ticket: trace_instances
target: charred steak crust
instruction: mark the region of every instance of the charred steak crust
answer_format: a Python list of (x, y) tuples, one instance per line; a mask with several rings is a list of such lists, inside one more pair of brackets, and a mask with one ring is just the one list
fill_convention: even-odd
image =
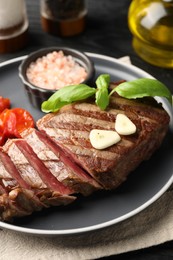
[[(137, 100), (129, 100), (119, 97), (112, 97), (109, 108), (105, 111), (101, 111), (94, 103), (76, 103), (66, 106), (56, 113), (49, 114), (45, 116), (36, 123), (39, 130), (43, 131), (59, 145), (73, 161), (83, 168), (98, 182), (106, 189), (113, 189), (117, 187), (126, 179), (128, 174), (136, 168), (143, 160), (147, 160), (161, 144), (168, 128), (169, 122), (169, 116), (165, 110), (155, 102), (143, 103)], [(135, 134), (127, 136), (121, 136), (122, 140), (117, 144), (103, 150), (97, 150), (92, 147), (89, 138), (89, 132), (93, 129), (115, 130), (114, 126), (117, 113), (122, 113), (127, 115), (137, 127), (137, 131)]]

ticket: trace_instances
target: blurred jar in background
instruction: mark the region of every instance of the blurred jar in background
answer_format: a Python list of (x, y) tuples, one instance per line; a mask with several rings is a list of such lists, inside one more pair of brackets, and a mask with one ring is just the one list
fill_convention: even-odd
[(51, 34), (57, 35), (59, 36), (66, 37), (76, 35), (82, 32), (85, 28), (87, 11), (86, 4), (85, 0), (40, 0), (41, 12), (41, 21), (43, 30)]
[(28, 32), (28, 21), (26, 12), (26, 8), (25, 1), (23, 0), (0, 0), (0, 53), (7, 53), (16, 51), (22, 48), (26, 45), (28, 37), (27, 38)]
[(133, 35), (133, 45), (134, 49), (139, 56), (146, 61), (154, 65), (167, 68), (173, 68), (173, 0), (132, 0), (130, 7), (129, 6), (128, 19), (129, 28)]

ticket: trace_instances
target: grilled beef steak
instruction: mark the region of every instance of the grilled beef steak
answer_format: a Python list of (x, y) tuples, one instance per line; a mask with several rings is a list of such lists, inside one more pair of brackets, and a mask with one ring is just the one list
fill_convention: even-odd
[[(42, 119), (38, 120), (37, 125), (38, 129), (44, 132), (65, 151), (67, 156), (75, 163), (84, 169), (98, 182), (106, 189), (113, 189), (117, 187), (126, 179), (128, 174), (133, 170), (144, 160), (149, 159), (152, 154), (160, 145), (167, 131), (169, 123), (169, 116), (165, 110), (155, 102), (143, 103), (139, 101), (129, 100), (116, 96), (117, 97), (112, 97), (110, 105), (107, 111), (102, 111), (93, 103), (76, 103), (63, 107), (59, 112), (46, 115)], [(89, 138), (89, 134), (92, 129), (115, 130), (115, 125), (116, 115), (119, 113), (125, 114), (136, 126), (137, 130), (135, 134), (121, 137), (122, 138), (120, 142), (104, 150), (98, 150), (92, 147)]]
[[(118, 96), (111, 98), (110, 105), (106, 111), (101, 111), (93, 102), (85, 103), (76, 103), (66, 106), (56, 113), (49, 114), (45, 116), (37, 122), (38, 130), (32, 128), (24, 131), (21, 139), (9, 139), (6, 143), (0, 150), (0, 220), (9, 221), (14, 217), (25, 216), (30, 214), (34, 211), (38, 211), (45, 207), (61, 205), (65, 205), (75, 200), (78, 192), (87, 195), (96, 190), (103, 189), (113, 189), (117, 187), (126, 179), (128, 174), (132, 171), (144, 160), (149, 159), (156, 149), (160, 146), (167, 131), (169, 123), (169, 116), (165, 110), (155, 102), (143, 103), (125, 99)], [(121, 135), (121, 141), (103, 150), (99, 150), (92, 147), (89, 137), (91, 129), (115, 130), (115, 121), (118, 113), (125, 114), (136, 126), (137, 130), (134, 134), (128, 135)]]

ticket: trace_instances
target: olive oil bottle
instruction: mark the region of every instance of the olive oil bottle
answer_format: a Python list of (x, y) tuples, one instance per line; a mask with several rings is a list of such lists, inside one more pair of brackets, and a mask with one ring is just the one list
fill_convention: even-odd
[(133, 47), (136, 52), (141, 58), (150, 63), (154, 65), (166, 68), (173, 68), (173, 0), (132, 0), (129, 8), (128, 17), (128, 22), (129, 28), (133, 36)]

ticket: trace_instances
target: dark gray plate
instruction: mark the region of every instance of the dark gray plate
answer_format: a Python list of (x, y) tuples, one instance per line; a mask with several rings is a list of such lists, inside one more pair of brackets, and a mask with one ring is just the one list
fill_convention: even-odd
[[(172, 112), (172, 108), (162, 99), (160, 99), (171, 116), (170, 130), (161, 148), (154, 154), (150, 160), (143, 163), (132, 173), (129, 175), (128, 180), (115, 191), (99, 192), (85, 198), (83, 197), (78, 198), (73, 204), (63, 207), (50, 208), (23, 218), (17, 220), (12, 224), (0, 222), (0, 227), (22, 232), (34, 234), (55, 235), (64, 235), (77, 234), (100, 229), (122, 221), (138, 213), (155, 201), (166, 191), (173, 181), (173, 136), (172, 131), (173, 127)], [(44, 114), (35, 109), (30, 105), (26, 96), (18, 75), (18, 66), (24, 57), (20, 57), (0, 64), (0, 95), (11, 98), (12, 107), (22, 107), (30, 111), (36, 120)], [(124, 64), (113, 58), (97, 54), (87, 53), (94, 60), (97, 75), (104, 73), (109, 73), (112, 80), (118, 80), (122, 79), (131, 80), (142, 77), (150, 77), (152, 76), (133, 66)]]

